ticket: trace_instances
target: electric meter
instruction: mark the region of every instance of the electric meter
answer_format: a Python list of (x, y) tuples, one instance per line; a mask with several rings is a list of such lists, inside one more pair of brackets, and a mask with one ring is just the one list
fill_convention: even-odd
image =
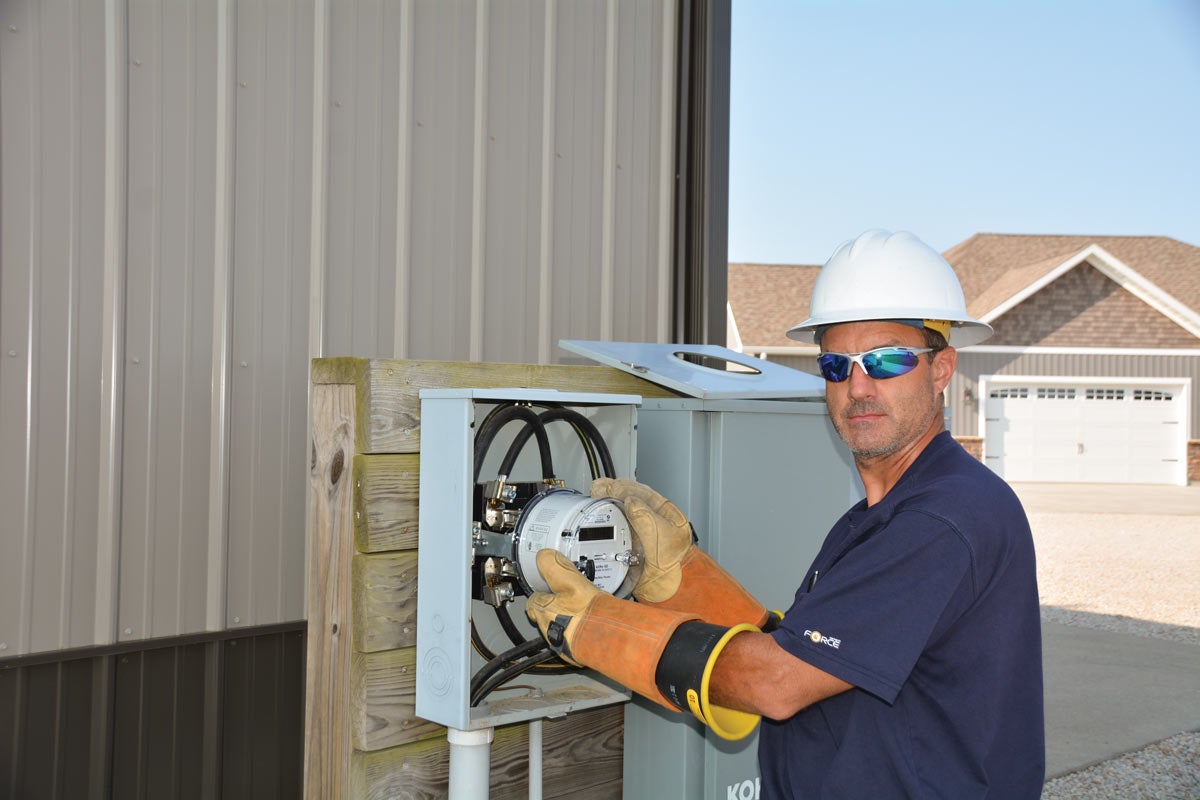
[(550, 489), (536, 496), (526, 505), (517, 521), (513, 540), (514, 560), (517, 564), (519, 577), (526, 593), (551, 591), (536, 567), (537, 553), (543, 549), (554, 549), (566, 556), (593, 583), (604, 592), (623, 598), (631, 593), (641, 570), (641, 562), (631, 528), (620, 502), (611, 498), (594, 498), (569, 489)]

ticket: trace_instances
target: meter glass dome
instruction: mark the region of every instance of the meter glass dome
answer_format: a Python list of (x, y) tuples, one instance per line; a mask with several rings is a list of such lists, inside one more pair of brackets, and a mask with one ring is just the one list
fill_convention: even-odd
[(553, 489), (538, 495), (526, 506), (517, 523), (513, 559), (518, 565), (520, 579), (527, 593), (550, 590), (535, 566), (537, 553), (544, 548), (555, 549), (568, 558), (601, 590), (619, 597), (628, 597), (640, 574), (641, 561), (638, 545), (620, 502), (610, 498), (593, 498), (568, 489)]

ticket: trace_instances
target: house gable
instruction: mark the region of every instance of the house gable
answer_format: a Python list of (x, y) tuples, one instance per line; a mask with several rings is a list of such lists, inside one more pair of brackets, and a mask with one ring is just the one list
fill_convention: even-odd
[(992, 346), (1118, 347), (1194, 348), (1200, 345), (1200, 338), (1123, 286), (1089, 261), (1083, 261), (1072, 266), (991, 320), (995, 333), (985, 344)]

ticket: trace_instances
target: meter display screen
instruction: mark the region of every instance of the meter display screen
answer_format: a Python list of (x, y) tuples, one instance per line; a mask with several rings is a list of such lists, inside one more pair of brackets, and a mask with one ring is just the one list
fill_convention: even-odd
[(580, 542), (603, 541), (608, 541), (614, 539), (615, 533), (613, 526), (599, 526), (593, 527), (580, 528), (578, 532), (578, 538)]

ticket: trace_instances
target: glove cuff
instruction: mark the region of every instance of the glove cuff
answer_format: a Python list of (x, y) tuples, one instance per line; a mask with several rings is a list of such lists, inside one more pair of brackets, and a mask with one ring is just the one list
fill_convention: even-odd
[(583, 615), (575, 618), (566, 632), (565, 653), (573, 662), (595, 669), (636, 692), (672, 710), (678, 709), (657, 690), (654, 677), (656, 668), (672, 636), (680, 625), (697, 618), (694, 614), (646, 605), (599, 594)]
[(697, 614), (704, 621), (727, 627), (748, 623), (760, 629), (769, 622), (768, 610), (729, 573), (700, 547), (692, 546), (680, 563), (681, 580), (677, 591), (665, 600), (651, 604), (656, 607)]
[(729, 627), (697, 621), (688, 621), (678, 626), (664, 649), (655, 673), (655, 682), (659, 692), (679, 710), (689, 710), (723, 739), (734, 741), (742, 739), (753, 731), (760, 719), (758, 715), (715, 705), (709, 702), (709, 688), (712, 669), (721, 651), (735, 635), (744, 631), (757, 631), (756, 626), (741, 624)]

